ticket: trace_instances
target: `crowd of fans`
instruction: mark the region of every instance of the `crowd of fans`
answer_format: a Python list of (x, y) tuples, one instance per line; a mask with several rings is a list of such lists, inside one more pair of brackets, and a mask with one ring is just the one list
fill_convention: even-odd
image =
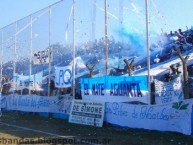
[(159, 46), (162, 47), (163, 50), (160, 52), (159, 57), (159, 61), (158, 61), (155, 59), (154, 63), (162, 62), (172, 58), (176, 56), (177, 56), (177, 54), (175, 50), (175, 48), (179, 48), (181, 52), (181, 53), (185, 53), (187, 51), (192, 49), (193, 47), (193, 26), (192, 28), (185, 31), (183, 31), (180, 29), (177, 30), (179, 31), (170, 31), (170, 33), (169, 34), (165, 33), (161, 35), (163, 36), (159, 38), (163, 38), (159, 41)]
[[(178, 31), (173, 31), (175, 32), (170, 31), (169, 35), (165, 33), (164, 35), (166, 42), (164, 47), (166, 48), (165, 51), (164, 55), (163, 55), (158, 59), (160, 60), (159, 62), (155, 61), (154, 63), (158, 63), (161, 62), (169, 60), (167, 59), (172, 59), (178, 57), (180, 58), (178, 63), (175, 63), (169, 66), (169, 72), (159, 78), (163, 81), (168, 82), (169, 82), (177, 77), (182, 76), (183, 71), (182, 64), (183, 63), (182, 58), (184, 61), (186, 57), (187, 61), (186, 64), (188, 63), (188, 59), (190, 54), (193, 53), (193, 27), (190, 27), (192, 28), (185, 31), (180, 30), (182, 29), (178, 29)], [(187, 65), (188, 76), (188, 81), (187, 81), (189, 88), (189, 97), (192, 98), (193, 96), (193, 64), (190, 63), (190, 65)], [(179, 51), (181, 55), (181, 59), (179, 53)], [(182, 55), (184, 55), (183, 59), (182, 56)], [(184, 77), (181, 78), (184, 79)]]
[[(157, 64), (161, 62), (167, 61), (175, 57), (178, 57), (175, 48), (179, 49), (183, 55), (192, 50), (193, 46), (193, 27), (185, 31), (179, 29), (176, 31), (170, 31), (170, 33), (165, 33), (160, 35), (157, 43), (156, 41), (156, 46), (151, 45), (150, 47), (153, 53), (153, 47), (159, 47), (163, 49), (159, 50), (156, 54), (151, 56), (151, 65)], [(104, 61), (105, 55), (100, 52), (104, 52), (105, 48), (105, 38), (98, 39), (93, 42), (88, 42), (79, 46), (77, 46), (76, 50), (76, 56), (81, 56), (84, 62), (87, 67), (83, 68), (76, 68), (76, 74), (83, 72), (87, 72), (85, 76), (80, 77), (89, 77), (88, 73), (91, 76), (96, 73), (99, 62)], [(53, 59), (52, 66), (58, 66), (62, 65), (63, 66), (68, 65), (72, 60), (72, 54), (65, 51), (69, 49), (59, 44), (52, 45), (54, 51), (53, 54)], [(120, 52), (124, 50), (128, 52), (132, 49), (126, 42), (115, 41), (114, 37), (109, 37), (109, 57), (117, 57), (121, 59), (128, 55)], [(113, 68), (109, 72), (111, 73), (108, 75), (122, 75), (126, 73), (129, 75), (133, 75), (132, 72), (138, 69), (140, 69), (146, 66), (146, 62), (135, 63), (133, 58), (133, 62), (131, 64), (126, 60), (125, 66), (121, 70), (117, 65), (117, 69)], [(44, 69), (44, 76), (48, 76), (48, 67), (44, 65), (42, 66), (32, 66), (34, 67), (32, 71), (36, 72), (38, 70)], [(16, 68), (16, 72), (22, 69), (24, 71), (28, 69), (29, 65), (23, 65), (19, 67), (17, 64)], [(189, 78), (193, 78), (193, 69), (191, 64), (188, 68)], [(12, 77), (11, 74), (7, 73), (6, 64), (4, 64), (5, 69), (3, 69), (3, 74), (9, 74), (10, 81)], [(7, 89), (10, 88), (6, 86), (6, 82), (3, 86), (3, 93), (7, 94), (8, 93)], [(95, 66), (92, 71), (88, 71), (88, 66)], [(64, 94), (69, 91), (64, 90), (60, 90), (60, 94)], [(175, 70), (174, 65), (169, 67), (172, 72)], [(132, 50), (132, 54), (127, 53), (132, 56), (138, 52), (138, 49), (134, 53)], [(168, 80), (173, 79), (165, 74), (165, 76)], [(54, 67), (51, 68), (51, 73), (54, 73)], [(50, 92), (55, 95), (59, 93), (53, 93), (52, 88)], [(182, 73), (177, 71), (178, 75)], [(19, 62), (18, 62), (18, 64), (24, 64)], [(44, 95), (48, 95), (45, 92)], [(123, 65), (125, 63), (122, 61)], [(55, 86), (51, 85), (53, 88)], [(120, 56), (123, 54), (124, 56)], [(27, 59), (24, 61), (28, 61)], [(28, 72), (25, 73), (28, 74)], [(47, 86), (44, 87), (47, 88)], [(8, 63), (10, 66), (9, 62)]]

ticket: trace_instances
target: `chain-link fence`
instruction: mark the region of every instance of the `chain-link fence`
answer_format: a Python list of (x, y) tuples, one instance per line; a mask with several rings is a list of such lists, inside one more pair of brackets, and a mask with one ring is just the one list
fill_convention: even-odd
[[(105, 75), (107, 70), (107, 75), (124, 75), (121, 73), (115, 72), (115, 68), (122, 69), (124, 68), (124, 58), (130, 59), (136, 56), (139, 60), (143, 60), (140, 67), (147, 68), (147, 63), (143, 58), (147, 55), (146, 48), (146, 11), (145, 2), (140, 1), (118, 0), (108, 1), (107, 5), (105, 5), (105, 0), (69, 0), (67, 1), (63, 0), (13, 23), (1, 29), (0, 30), (1, 80), (3, 87), (4, 85), (3, 93), (6, 94), (11, 93), (26, 94), (37, 93), (37, 87), (35, 93), (33, 87), (30, 88), (30, 81), (20, 85), (26, 86), (21, 90), (15, 89), (18, 84), (13, 84), (19, 75), (30, 79), (41, 72), (42, 79), (40, 84), (41, 88), (38, 94), (44, 95), (48, 95), (50, 80), (54, 75), (54, 66), (66, 66), (72, 63), (74, 57), (73, 53), (75, 49), (75, 57), (80, 63), (76, 63), (75, 74), (76, 91), (80, 90), (79, 81), (79, 77), (89, 77), (89, 72), (85, 65), (87, 64), (91, 66), (95, 65), (94, 74), (96, 76), (100, 76)], [(163, 16), (164, 12), (168, 12), (158, 6), (159, 1), (150, 0), (149, 9), (149, 22), (150, 38), (156, 35), (162, 31), (167, 31), (175, 24), (166, 20), (167, 18)], [(157, 49), (164, 51), (156, 36), (157, 39), (152, 39), (150, 44), (154, 44), (152, 51), (157, 52)], [(34, 57), (42, 57), (45, 62), (49, 60), (48, 64), (41, 62), (37, 65), (34, 61)], [(50, 53), (51, 50), (51, 58), (46, 58)], [(41, 56), (39, 56), (39, 52), (41, 52)], [(27, 91), (23, 91), (25, 87)]]

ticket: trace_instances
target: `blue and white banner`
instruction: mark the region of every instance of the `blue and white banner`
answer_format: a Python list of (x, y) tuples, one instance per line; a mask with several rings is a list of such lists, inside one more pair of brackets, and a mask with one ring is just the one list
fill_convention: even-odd
[(55, 67), (55, 87), (60, 88), (64, 88), (71, 87), (72, 83), (72, 66), (67, 66), (63, 67)]
[(1, 99), (0, 100), (1, 100), (0, 104), (0, 108), (6, 108), (7, 106), (7, 102), (6, 97), (1, 94)]
[(31, 95), (24, 95), (26, 96), (18, 95), (7, 95), (9, 96), (5, 96), (6, 100), (7, 106), (6, 106), (8, 110), (15, 110), (29, 112), (43, 112), (58, 113), (62, 113), (69, 114), (71, 106), (72, 98), (70, 95), (56, 96), (47, 97), (43, 96)]
[(2, 104), (1, 101), (2, 103), (1, 99), (2, 101), (1, 96), (1, 91), (0, 93), (0, 118), (1, 116), (1, 110), (2, 106), (1, 105)]
[(38, 51), (34, 51), (33, 56), (33, 64), (38, 65), (44, 64), (48, 64), (50, 60), (51, 63), (52, 59), (53, 58), (49, 59), (51, 56), (50, 57), (51, 54), (50, 49), (45, 49), (47, 50)]
[(149, 104), (150, 102), (150, 96), (148, 92), (147, 76), (131, 76), (133, 77), (127, 76), (103, 76), (105, 77), (89, 78), (81, 78), (81, 90), (82, 98), (85, 100), (93, 100), (107, 102), (125, 102), (138, 101)]
[(155, 100), (156, 104), (162, 104), (176, 102), (182, 100), (184, 98), (183, 95), (182, 84), (181, 77), (179, 77), (169, 82), (163, 82), (156, 79), (155, 79), (154, 83), (155, 81)]
[(37, 91), (43, 90), (41, 86), (42, 86), (43, 72), (39, 72), (39, 73), (34, 74), (30, 76), (31, 75), (27, 75), (19, 74), (15, 73), (13, 78), (10, 83), (11, 85), (11, 87), (9, 91), (17, 90), (21, 90), (26, 88), (32, 90), (37, 90), (35, 91), (39, 90)]
[(166, 131), (173, 131), (180, 132), (187, 135), (191, 135), (191, 119), (192, 109), (193, 99), (188, 99), (186, 100), (174, 103), (159, 105), (137, 105), (122, 103), (115, 102), (113, 103), (106, 103), (105, 113), (105, 117), (104, 120), (110, 123), (125, 127), (137, 128), (141, 128), (153, 130)]
[(69, 122), (74, 123), (88, 125), (100, 127), (102, 127), (103, 123), (104, 115), (105, 104), (106, 103), (97, 101), (79, 100), (73, 100), (71, 108), (70, 116), (69, 118)]

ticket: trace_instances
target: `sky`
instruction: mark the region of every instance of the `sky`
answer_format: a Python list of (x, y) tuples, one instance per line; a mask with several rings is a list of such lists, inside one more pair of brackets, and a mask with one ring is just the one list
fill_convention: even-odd
[[(189, 20), (193, 14), (193, 11), (191, 11), (193, 8), (193, 1), (191, 0), (186, 0), (182, 2), (182, 0), (149, 0), (149, 9), (150, 19), (156, 22), (158, 18), (160, 22), (156, 23), (156, 25), (162, 21), (163, 24), (162, 24), (166, 31), (169, 29), (175, 28), (175, 29), (179, 26), (183, 27), (185, 29), (186, 24), (189, 28), (193, 22), (192, 18)], [(0, 0), (0, 28), (2, 28), (20, 19), (33, 13), (54, 3), (59, 1), (61, 0)], [(136, 12), (136, 13), (140, 14), (142, 7), (144, 7), (142, 1), (143, 0), (122, 0), (125, 6), (123, 7), (127, 7), (131, 10)], [(110, 3), (114, 3), (114, 1), (108, 0), (109, 6), (112, 7), (114, 6)], [(97, 0), (97, 3), (104, 3), (104, 0)], [(85, 0), (80, 0), (81, 2), (79, 3), (84, 3), (85, 6)], [(99, 7), (97, 8), (102, 10), (103, 8)], [(113, 7), (117, 7), (118, 3), (117, 4)], [(113, 10), (111, 14), (112, 17), (113, 15)], [(70, 0), (63, 0), (67, 2)], [(78, 4), (78, 0), (76, 0), (77, 2)], [(87, 3), (89, 3), (88, 0)], [(129, 15), (129, 13), (126, 14)]]
[[(142, 38), (145, 44), (145, 37), (141, 38), (142, 35), (145, 36), (146, 29), (145, 25), (145, 0), (108, 0), (108, 32), (109, 38), (113, 37), (119, 39), (126, 38), (126, 41), (133, 43), (136, 47), (136, 42), (142, 42)], [(193, 21), (192, 17), (193, 13), (193, 0), (186, 0), (182, 2), (182, 0), (149, 0), (149, 14), (150, 34), (161, 34), (161, 30), (168, 33), (172, 30), (174, 31), (180, 28), (184, 31), (186, 30), (186, 25), (189, 29), (193, 25)], [(76, 16), (76, 42), (84, 43), (95, 40), (95, 38), (99, 39), (105, 36), (104, 5), (104, 0), (75, 0), (76, 6)], [(61, 0), (0, 0), (0, 29), (35, 12), (52, 4)], [(63, 0), (63, 2), (52, 8), (51, 25), (51, 43), (56, 43), (65, 44), (68, 42), (72, 42), (72, 34), (73, 30), (72, 25), (73, 25), (71, 8), (72, 6), (72, 0)], [(37, 49), (43, 49), (48, 46), (48, 37), (49, 25), (48, 21), (49, 15), (47, 10), (38, 20), (33, 22), (33, 47)], [(29, 18), (28, 22), (23, 24), (18, 24), (19, 29), (25, 28), (26, 25), (28, 25), (21, 34), (23, 37), (20, 43), (18, 39), (16, 43), (23, 45), (24, 42), (29, 42)], [(6, 31), (5, 35), (11, 34), (8, 36), (4, 36), (4, 40), (8, 40), (13, 33), (14, 35), (14, 30), (9, 27), (10, 31)], [(137, 48), (145, 45), (143, 43), (137, 45)], [(68, 30), (68, 40), (65, 38)], [(96, 11), (92, 10), (96, 4)], [(122, 4), (122, 10), (120, 7)], [(27, 47), (27, 43), (26, 46), (21, 47)]]
[[(176, 23), (176, 22), (183, 27), (186, 25), (190, 26), (193, 22), (193, 20), (191, 20), (187, 21), (187, 17), (190, 17), (193, 13), (191, 10), (193, 9), (193, 1), (191, 0), (186, 0), (182, 2), (182, 0), (149, 0), (150, 4), (150, 13), (152, 16), (154, 15), (161, 18), (159, 19), (168, 23), (165, 25), (170, 25), (172, 23)], [(1, 17), (0, 24), (0, 28), (2, 28), (11, 23), (22, 18), (31, 14), (56, 2), (61, 0), (0, 0), (0, 19)], [(140, 12), (140, 9), (136, 3), (142, 3), (142, 0), (139, 1), (141, 2), (137, 2), (140, 0), (121, 0), (127, 5), (130, 3), (132, 6), (132, 10), (134, 10)], [(108, 0), (108, 1), (109, 3), (114, 1)], [(96, 0), (99, 1), (105, 1), (103, 0)], [(151, 12), (152, 9), (152, 14)]]
[(56, 2), (61, 1), (59, 0), (0, 0), (0, 28), (2, 28), (20, 19), (21, 19), (26, 16), (30, 15), (30, 14), (35, 12), (48, 6)]
[[(108, 34), (109, 38), (113, 37), (127, 42), (124, 47), (127, 51), (127, 46), (132, 46), (132, 49), (138, 50), (142, 54), (147, 54), (140, 50), (146, 50), (146, 44), (145, 9), (145, 0), (108, 0)], [(172, 30), (173, 31), (178, 30), (180, 27), (184, 32), (186, 29), (186, 25), (189, 29), (193, 25), (193, 21), (192, 17), (193, 13), (193, 0), (149, 0), (149, 14), (150, 34), (161, 34), (161, 30), (168, 33)], [(96, 39), (100, 40), (100, 39), (104, 40), (105, 34), (104, 0), (75, 0), (76, 4), (75, 8), (76, 32), (76, 45), (80, 44), (82, 48), (87, 48), (87, 42), (93, 41)], [(72, 43), (73, 37), (72, 38), (73, 31), (72, 4), (72, 0), (62, 0), (64, 1), (51, 9), (51, 44), (61, 44), (65, 46), (70, 46), (69, 43)], [(51, 5), (61, 0), (0, 0), (0, 29), (14, 22)], [(32, 50), (43, 50), (49, 46), (49, 12), (46, 11), (34, 16), (32, 37), (33, 41)], [(27, 55), (30, 42), (30, 23), (29, 18), (17, 24), (19, 30), (21, 30), (17, 38), (17, 46), (18, 52), (23, 52), (19, 55)], [(4, 48), (9, 48), (10, 52), (14, 47), (14, 41), (13, 37), (15, 32), (15, 23), (3, 32)], [(13, 52), (11, 57), (10, 53), (6, 53), (11, 60), (14, 54)], [(128, 50), (124, 55), (131, 55)]]
[[(191, 0), (183, 0), (185, 1), (179, 0), (150, 0), (151, 4), (150, 3), (149, 8), (151, 12), (151, 17), (157, 18), (160, 21), (155, 21), (155, 22), (162, 24), (162, 27), (168, 32), (170, 29), (174, 31), (175, 30), (181, 28), (183, 31), (186, 30), (186, 25), (189, 29), (193, 24), (193, 20), (191, 17), (193, 14), (193, 1)], [(153, 18), (152, 21), (154, 21), (155, 20)]]

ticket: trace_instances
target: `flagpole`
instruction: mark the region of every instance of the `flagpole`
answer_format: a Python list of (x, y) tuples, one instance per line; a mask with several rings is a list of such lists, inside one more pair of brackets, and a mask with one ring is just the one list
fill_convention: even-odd
[(107, 11), (107, 7), (108, 3), (107, 0), (105, 0), (105, 45), (106, 57), (105, 61), (106, 59), (106, 75), (108, 75), (108, 22)]
[(49, 6), (49, 60), (48, 73), (48, 82), (49, 80), (48, 87), (48, 96), (52, 95), (50, 93), (50, 84), (51, 78), (50, 80), (51, 66), (51, 6)]
[(72, 85), (73, 93), (73, 97), (75, 100), (75, 0), (73, 0), (73, 87)]
[(151, 87), (150, 72), (150, 56), (149, 41), (149, 23), (148, 8), (148, 0), (145, 0), (146, 14), (146, 41), (147, 55), (147, 62), (148, 76), (148, 91), (150, 96), (149, 103), (151, 104), (152, 103), (151, 92)]

